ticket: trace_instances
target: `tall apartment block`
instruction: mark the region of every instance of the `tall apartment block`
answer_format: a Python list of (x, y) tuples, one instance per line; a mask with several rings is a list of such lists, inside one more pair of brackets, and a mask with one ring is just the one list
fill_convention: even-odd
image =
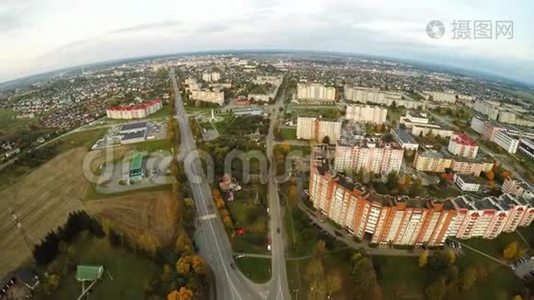
[(532, 200), (505, 194), (499, 197), (488, 197), (479, 199), (463, 196), (447, 200), (427, 199), (380, 195), (369, 191), (362, 185), (336, 173), (330, 167), (323, 148), (317, 147), (312, 154), (309, 189), (310, 199), (316, 209), (360, 239), (368, 237), (372, 244), (387, 245), (405, 245), (410, 246), (421, 245), (438, 246), (443, 245), (448, 236), (464, 239), (479, 237), (491, 239), (496, 237), (502, 232), (514, 231), (519, 226), (529, 226), (534, 218), (534, 201)]

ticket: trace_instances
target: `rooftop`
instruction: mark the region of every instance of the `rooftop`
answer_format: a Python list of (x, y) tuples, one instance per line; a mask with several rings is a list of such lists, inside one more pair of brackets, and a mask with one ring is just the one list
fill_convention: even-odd
[(138, 152), (135, 152), (130, 163), (130, 170), (134, 170), (141, 169), (142, 167), (143, 156)]
[(463, 132), (455, 132), (454, 136), (453, 134), (453, 139), (456, 143), (467, 146), (476, 146), (476, 142), (469, 136)]
[(394, 135), (404, 144), (417, 144), (417, 142), (415, 140), (409, 133), (402, 129), (397, 127), (393, 129), (394, 133)]
[(77, 268), (75, 278), (79, 281), (94, 281), (100, 279), (102, 275), (104, 270), (103, 266), (78, 265)]
[(147, 124), (146, 122), (134, 122), (136, 123), (132, 123), (126, 124), (121, 126), (120, 131), (132, 130), (137, 129), (142, 129), (146, 128)]

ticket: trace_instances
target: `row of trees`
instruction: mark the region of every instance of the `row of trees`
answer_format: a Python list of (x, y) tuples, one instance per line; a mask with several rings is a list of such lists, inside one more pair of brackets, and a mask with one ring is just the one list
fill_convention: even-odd
[(220, 192), (217, 188), (213, 188), (212, 191), (212, 195), (215, 202), (217, 208), (218, 208), (220, 216), (221, 216), (223, 224), (224, 224), (227, 231), (229, 232), (233, 232), (234, 228), (234, 224), (229, 211), (226, 207), (226, 204)]

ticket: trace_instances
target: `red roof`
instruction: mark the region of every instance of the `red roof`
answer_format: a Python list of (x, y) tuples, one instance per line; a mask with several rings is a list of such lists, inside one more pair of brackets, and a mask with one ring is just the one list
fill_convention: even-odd
[(468, 146), (476, 146), (476, 142), (473, 139), (463, 132), (456, 132), (454, 136), (454, 140), (456, 143)]
[(113, 106), (108, 108), (107, 110), (125, 111), (129, 111), (134, 110), (143, 109), (143, 110), (150, 107), (151, 106), (162, 103), (161, 102), (160, 98), (156, 98), (137, 105), (117, 106)]

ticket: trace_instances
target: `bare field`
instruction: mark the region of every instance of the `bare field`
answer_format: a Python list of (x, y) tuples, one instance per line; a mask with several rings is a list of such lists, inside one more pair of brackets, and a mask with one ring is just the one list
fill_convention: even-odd
[(17, 227), (12, 217), (13, 211), (17, 215), (31, 243), (39, 243), (45, 237), (47, 233), (63, 225), (66, 221), (70, 212), (85, 209), (82, 200), (85, 196), (88, 183), (82, 173), (82, 164), (86, 151), (83, 147), (65, 151), (4, 190), (0, 192), (0, 243), (0, 274), (4, 274), (16, 267), (31, 257), (31, 253), (24, 241), (22, 233)]
[(97, 200), (93, 200), (86, 202), (86, 211), (100, 220), (107, 222), (114, 228), (125, 233), (130, 237), (134, 238), (147, 231), (157, 237), (161, 245), (167, 245), (174, 242), (176, 232), (177, 216), (176, 204), (170, 190), (152, 191), (142, 191), (134, 192), (124, 195)]

